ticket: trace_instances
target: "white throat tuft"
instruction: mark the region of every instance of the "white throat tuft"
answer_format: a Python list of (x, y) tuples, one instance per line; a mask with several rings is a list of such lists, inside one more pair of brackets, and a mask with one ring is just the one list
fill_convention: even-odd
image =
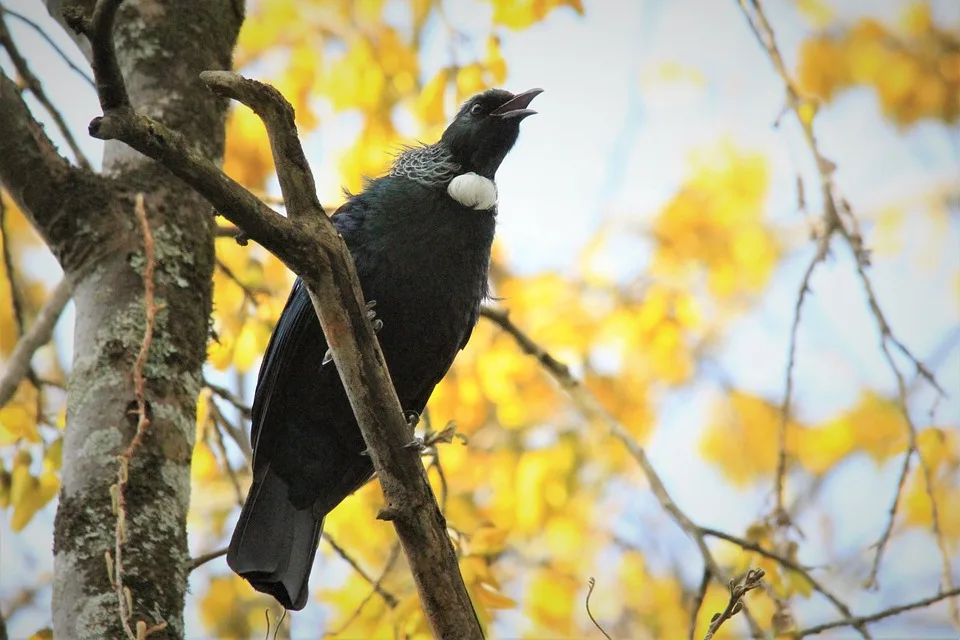
[(497, 204), (497, 189), (495, 183), (489, 179), (472, 172), (468, 172), (457, 176), (451, 180), (447, 189), (448, 194), (455, 200), (463, 206), (477, 210), (488, 210)]

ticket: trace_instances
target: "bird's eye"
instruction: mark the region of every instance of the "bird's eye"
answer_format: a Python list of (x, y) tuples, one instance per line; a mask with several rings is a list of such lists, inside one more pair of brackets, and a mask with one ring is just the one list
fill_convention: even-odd
[(482, 106), (478, 103), (476, 104), (475, 104), (471, 107), (470, 112), (472, 115), (476, 115), (480, 113), (482, 109)]

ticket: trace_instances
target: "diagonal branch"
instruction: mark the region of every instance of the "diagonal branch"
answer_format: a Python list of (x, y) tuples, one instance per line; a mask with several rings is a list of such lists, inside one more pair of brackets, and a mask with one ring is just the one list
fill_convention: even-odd
[(949, 600), (951, 605), (955, 605), (960, 593), (960, 588), (955, 588), (948, 591), (941, 592), (933, 596), (902, 605), (889, 608), (871, 615), (839, 620), (803, 629), (793, 632), (794, 638), (800, 638), (821, 633), (827, 630), (849, 626), (864, 625), (898, 615), (905, 612), (926, 607), (943, 600)]
[(85, 70), (74, 63), (72, 59), (40, 25), (23, 14), (0, 5), (0, 13), (5, 13), (25, 24), (37, 33), (55, 52), (65, 65), (82, 78), (91, 88), (95, 90), (95, 85), (92, 79)]
[(4, 17), (6, 10), (0, 5), (0, 44), (7, 52), (17, 72), (27, 88), (50, 115), (73, 153), (78, 165), (88, 171), (92, 167), (80, 148), (58, 109), (54, 106), (44, 90), (41, 81), (31, 70), (26, 60), (19, 51), (6, 25)]
[[(120, 235), (121, 224), (90, 225), (91, 216), (99, 216), (121, 218), (124, 214), (118, 210), (107, 182), (98, 176), (74, 166), (61, 156), (41, 125), (31, 114), (15, 82), (0, 70), (0, 182), (43, 237), (66, 272), (74, 273), (95, 261), (97, 257), (108, 253), (116, 247), (116, 237)], [(62, 193), (72, 193), (72, 198), (64, 199)]]
[(354, 265), (345, 244), (321, 208), (315, 194), (313, 178), (297, 138), (292, 108), (274, 88), (232, 74), (207, 72), (202, 78), (216, 91), (237, 99), (259, 114), (267, 127), (289, 218), (283, 218), (193, 150), (182, 136), (131, 109), (116, 60), (110, 29), (120, 0), (99, 0), (91, 18), (75, 8), (66, 17), (69, 24), (87, 36), (93, 50), (93, 67), (104, 116), (92, 120), (89, 132), (97, 138), (118, 140), (160, 163), (208, 200), (219, 212), (290, 267), (307, 287), (388, 503), (378, 517), (392, 521), (411, 567), (425, 613), (435, 637), (482, 638), (482, 631), (461, 576), (457, 559), (418, 452), (405, 448), (410, 434), (371, 324), (366, 315)]
[(34, 322), (26, 333), (21, 337), (9, 358), (4, 363), (5, 369), (0, 379), (0, 407), (4, 406), (13, 396), (21, 380), (28, 374), (33, 354), (41, 347), (49, 342), (60, 315), (72, 296), (74, 283), (66, 276), (56, 287), (38, 314)]
[[(704, 564), (716, 580), (725, 585), (729, 578), (719, 565), (709, 548), (701, 529), (679, 507), (673, 500), (649, 459), (644, 448), (637, 442), (622, 424), (615, 419), (571, 372), (567, 366), (559, 361), (535, 342), (510, 320), (506, 312), (483, 306), (481, 315), (494, 323), (514, 338), (521, 350), (537, 359), (554, 380), (569, 394), (579, 412), (589, 421), (603, 423), (611, 435), (622, 443), (639, 465), (659, 503), (675, 522), (693, 541), (701, 554)], [(764, 633), (745, 605), (742, 610), (754, 637), (765, 637)]]

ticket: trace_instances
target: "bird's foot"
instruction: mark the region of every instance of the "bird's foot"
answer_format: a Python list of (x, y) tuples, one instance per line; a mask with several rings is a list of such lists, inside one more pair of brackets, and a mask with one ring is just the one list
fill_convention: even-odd
[(379, 333), (383, 326), (383, 321), (376, 317), (376, 312), (374, 308), (376, 304), (376, 300), (368, 301), (365, 306), (367, 319), (372, 323), (374, 332)]
[(416, 411), (408, 410), (403, 412), (403, 414), (408, 426), (413, 430), (419, 424), (420, 416)]
[(423, 438), (418, 437), (414, 437), (413, 440), (408, 443), (403, 447), (406, 449), (414, 449), (420, 452), (424, 451), (426, 448)]
[(370, 453), (369, 449), (365, 448), (359, 454), (360, 456), (369, 457), (370, 457)]
[[(365, 314), (368, 320), (372, 322), (374, 332), (379, 333), (383, 326), (383, 321), (376, 317), (376, 313), (374, 309), (377, 301), (373, 300), (365, 303)], [(332, 351), (329, 347), (325, 352), (321, 365), (323, 366), (333, 361)]]

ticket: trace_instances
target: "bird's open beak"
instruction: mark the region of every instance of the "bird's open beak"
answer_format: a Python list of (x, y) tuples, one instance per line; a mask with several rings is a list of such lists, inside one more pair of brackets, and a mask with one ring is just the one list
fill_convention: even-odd
[(491, 112), (491, 116), (497, 116), (504, 119), (511, 118), (523, 118), (538, 113), (534, 110), (527, 108), (534, 98), (544, 91), (539, 88), (535, 88), (516, 95), (504, 104)]

